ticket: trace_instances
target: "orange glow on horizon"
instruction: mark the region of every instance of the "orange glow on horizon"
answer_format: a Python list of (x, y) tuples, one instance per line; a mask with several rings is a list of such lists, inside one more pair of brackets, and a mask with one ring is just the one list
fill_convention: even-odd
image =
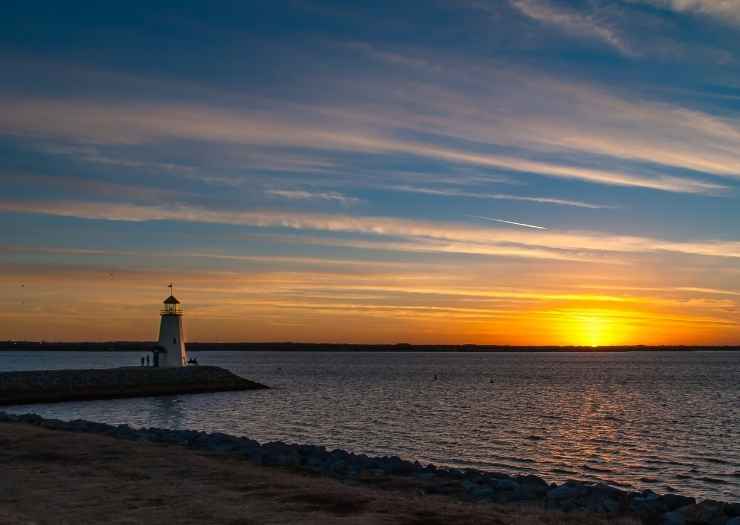
[[(189, 341), (280, 341), (317, 342), (515, 345), (524, 346), (585, 346), (738, 344), (740, 327), (731, 309), (733, 297), (705, 290), (641, 289), (591, 286), (586, 293), (564, 280), (568, 273), (559, 274), (559, 283), (522, 284), (521, 278), (490, 287), (491, 276), (425, 272), (379, 271), (368, 274), (271, 269), (259, 271), (182, 273), (177, 295), (186, 307), (186, 328)], [(0, 323), (4, 328), (0, 339), (63, 341), (100, 340), (153, 340), (157, 335), (159, 307), (168, 289), (151, 283), (169, 283), (169, 276), (150, 270), (115, 274), (68, 268), (53, 272), (31, 267), (9, 268), (0, 278)]]

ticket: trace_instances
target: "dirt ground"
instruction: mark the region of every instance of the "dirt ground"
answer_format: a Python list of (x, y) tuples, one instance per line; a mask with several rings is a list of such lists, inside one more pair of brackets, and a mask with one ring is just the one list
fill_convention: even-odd
[[(0, 428), (0, 524), (217, 524), (239, 525), (266, 524), (392, 524), (413, 525), (472, 524), (590, 524), (608, 523), (606, 519), (587, 515), (569, 515), (525, 508), (463, 503), (441, 496), (418, 495), (407, 490), (347, 485), (335, 480), (307, 475), (277, 468), (256, 466), (241, 459), (211, 455), (179, 447), (117, 440), (106, 436), (53, 431), (28, 425), (1, 423)], [(635, 525), (635, 521), (622, 519), (613, 523)]]

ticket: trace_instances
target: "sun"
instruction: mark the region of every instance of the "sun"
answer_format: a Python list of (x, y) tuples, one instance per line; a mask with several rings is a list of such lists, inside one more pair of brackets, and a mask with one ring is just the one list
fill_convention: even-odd
[(609, 339), (610, 325), (610, 321), (602, 317), (591, 315), (587, 315), (582, 318), (581, 324), (582, 340), (586, 345), (593, 347), (604, 346)]
[(592, 347), (618, 345), (624, 343), (629, 327), (622, 317), (613, 312), (597, 310), (573, 311), (567, 317), (564, 323), (565, 339), (576, 346), (588, 346)]

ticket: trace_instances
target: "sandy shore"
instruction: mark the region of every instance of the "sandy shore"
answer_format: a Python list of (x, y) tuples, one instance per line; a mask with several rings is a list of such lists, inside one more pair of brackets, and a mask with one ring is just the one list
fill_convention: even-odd
[(349, 485), (332, 479), (295, 472), (285, 468), (258, 466), (238, 458), (197, 451), (177, 446), (125, 441), (102, 435), (57, 431), (19, 423), (0, 423), (0, 524), (78, 524), (107, 523), (130, 524), (225, 524), (229, 525), (311, 523), (435, 525), (449, 523), (474, 524), (593, 524), (606, 523), (637, 524), (629, 517), (610, 522), (600, 515), (568, 514), (510, 505), (474, 504), (457, 501), (445, 496), (421, 495), (398, 480), (385, 479), (375, 487)]

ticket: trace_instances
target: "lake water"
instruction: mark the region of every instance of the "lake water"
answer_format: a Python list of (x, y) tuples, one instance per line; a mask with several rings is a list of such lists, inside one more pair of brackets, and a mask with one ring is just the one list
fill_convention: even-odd
[[(241, 375), (272, 386), (271, 390), (10, 407), (7, 412), (31, 412), (62, 419), (81, 418), (108, 423), (227, 432), (263, 441), (276, 440), (317, 444), (375, 455), (397, 455), (425, 463), (512, 473), (534, 473), (550, 481), (600, 480), (621, 488), (676, 492), (701, 498), (740, 501), (740, 352), (624, 353), (411, 353), (205, 352), (195, 355), (201, 363), (223, 366)], [(138, 364), (139, 353), (28, 353), (0, 352), (0, 370), (105, 367)]]

